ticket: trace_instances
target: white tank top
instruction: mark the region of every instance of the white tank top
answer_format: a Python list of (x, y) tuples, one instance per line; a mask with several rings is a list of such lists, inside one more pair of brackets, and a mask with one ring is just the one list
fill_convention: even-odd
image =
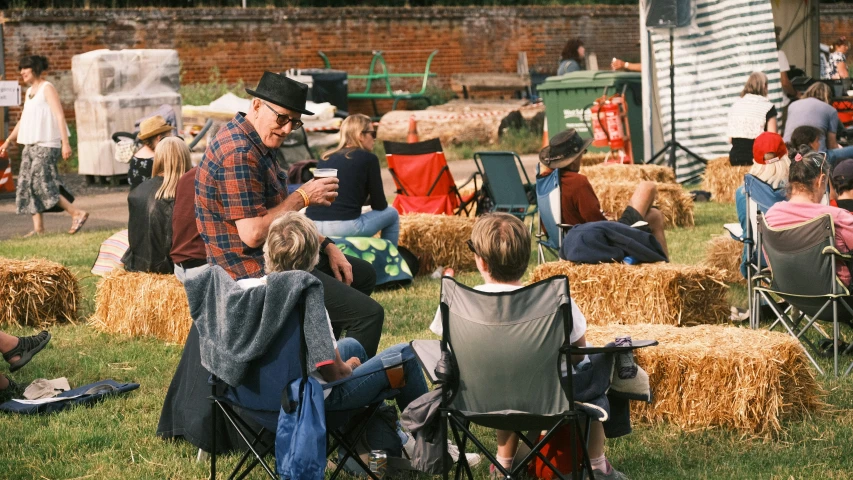
[(54, 148), (61, 148), (61, 135), (58, 124), (44, 95), (44, 85), (52, 85), (45, 80), (30, 98), (32, 87), (28, 89), (20, 121), (20, 125), (17, 142), (26, 145), (35, 145)]

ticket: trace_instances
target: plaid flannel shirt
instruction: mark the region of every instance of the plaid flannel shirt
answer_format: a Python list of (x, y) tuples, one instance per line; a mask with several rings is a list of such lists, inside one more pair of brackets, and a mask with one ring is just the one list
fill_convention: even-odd
[(196, 175), (195, 194), (196, 225), (205, 244), (208, 263), (221, 266), (235, 279), (256, 278), (264, 275), (263, 247), (251, 248), (240, 240), (235, 221), (242, 219), (263, 216), (271, 208), (283, 202), (287, 195), (286, 174), (279, 167), (275, 158), (275, 151), (265, 146), (253, 126), (244, 118), (244, 114), (239, 114), (220, 130), (206, 150)]

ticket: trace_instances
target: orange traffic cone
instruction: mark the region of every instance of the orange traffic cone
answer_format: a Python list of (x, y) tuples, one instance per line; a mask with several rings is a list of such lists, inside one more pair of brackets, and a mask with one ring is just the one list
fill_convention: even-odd
[(542, 148), (549, 146), (549, 138), (548, 125), (547, 118), (545, 118), (543, 124), (543, 135)]
[(415, 117), (411, 116), (409, 120), (409, 124), (407, 138), (407, 143), (417, 143), (419, 140), (417, 129), (417, 125)]
[(11, 164), (6, 153), (0, 159), (0, 192), (15, 192), (15, 187), (12, 174)]

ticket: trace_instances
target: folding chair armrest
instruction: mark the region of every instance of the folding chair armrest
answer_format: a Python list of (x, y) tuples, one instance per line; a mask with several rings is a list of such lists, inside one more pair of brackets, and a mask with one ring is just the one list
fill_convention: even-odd
[(418, 362), (430, 383), (435, 384), (439, 381), (435, 374), (435, 369), (441, 357), (441, 348), (439, 340), (412, 340), (410, 344)]
[(457, 190), (465, 187), (479, 175), (480, 175), (479, 172), (474, 172), (468, 177), (464, 183), (457, 187)]
[(572, 355), (579, 355), (605, 353), (623, 353), (639, 349), (658, 345), (660, 343), (656, 340), (634, 340), (632, 346), (579, 347), (571, 345), (565, 345), (560, 348), (560, 352)]
[(836, 249), (838, 248), (834, 247), (827, 247), (822, 250), (822, 253), (828, 255), (833, 255), (845, 261), (849, 261), (853, 260), (853, 254), (849, 253), (843, 253)]

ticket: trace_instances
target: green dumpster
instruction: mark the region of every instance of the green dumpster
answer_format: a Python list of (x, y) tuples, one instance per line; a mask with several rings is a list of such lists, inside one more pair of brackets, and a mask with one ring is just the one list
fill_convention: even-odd
[[(550, 137), (571, 127), (577, 130), (583, 138), (592, 138), (590, 109), (594, 100), (602, 96), (606, 87), (608, 96), (622, 92), (623, 87), (627, 85), (625, 94), (628, 107), (629, 128), (631, 133), (632, 155), (635, 163), (643, 163), (642, 89), (641, 84), (641, 74), (636, 72), (591, 71), (577, 71), (560, 76), (548, 77), (537, 89), (544, 102), (546, 109), (546, 117)], [(609, 148), (590, 147), (590, 152), (607, 152)]]

